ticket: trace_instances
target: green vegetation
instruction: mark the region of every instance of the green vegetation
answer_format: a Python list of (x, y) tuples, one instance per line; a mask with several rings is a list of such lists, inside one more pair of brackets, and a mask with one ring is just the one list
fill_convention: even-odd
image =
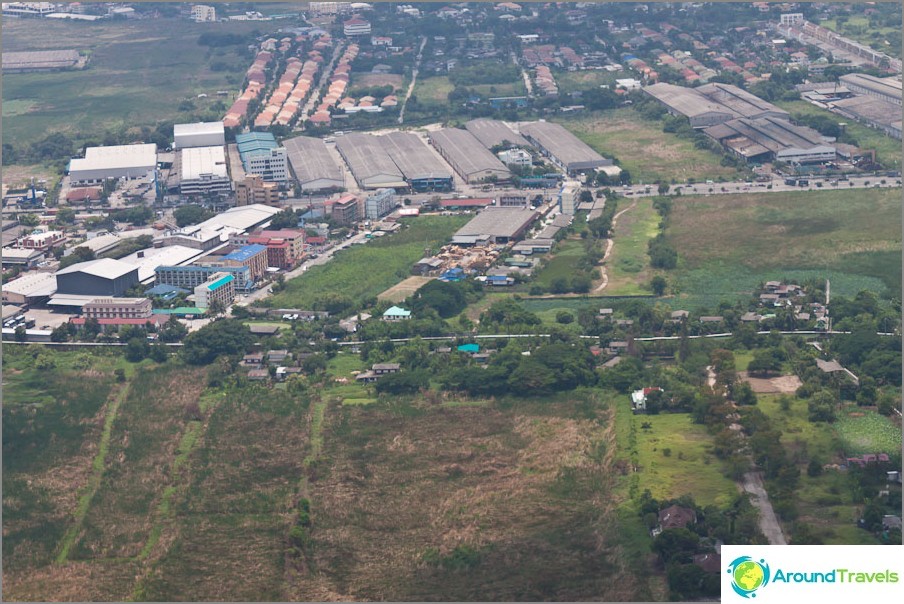
[(648, 286), (651, 277), (650, 262), (648, 254), (648, 241), (658, 234), (660, 218), (648, 199), (638, 199), (633, 201), (622, 200), (622, 206), (629, 209), (619, 216), (614, 229), (614, 245), (606, 266), (609, 282), (604, 292), (608, 295), (643, 295), (651, 293)]
[[(543, 269), (538, 272), (532, 283), (554, 293), (562, 293), (567, 290), (572, 278), (577, 271), (577, 265), (585, 255), (584, 244), (580, 239), (569, 239), (558, 243), (552, 257)], [(556, 282), (565, 280), (566, 286), (563, 291), (555, 291), (553, 287)]]
[(420, 104), (431, 104), (446, 105), (448, 101), (448, 95), (455, 88), (447, 76), (433, 76), (431, 77), (419, 77), (416, 83), (414, 93)]
[(622, 168), (629, 171), (634, 182), (652, 183), (659, 180), (683, 182), (690, 178), (699, 179), (731, 178), (737, 175), (737, 169), (720, 165), (721, 156), (708, 150), (697, 149), (692, 141), (681, 139), (673, 134), (663, 132), (659, 123), (645, 118), (632, 108), (621, 108), (612, 110), (581, 113), (580, 117), (556, 120), (604, 156), (617, 158)]
[(410, 275), (411, 266), (430, 249), (436, 249), (469, 220), (467, 216), (426, 216), (402, 222), (405, 226), (401, 231), (340, 252), (325, 266), (312, 267), (301, 276), (286, 283), (285, 290), (267, 299), (267, 306), (278, 308), (297, 308), (327, 310), (333, 313), (342, 313), (363, 306), (365, 302)]
[(849, 454), (891, 453), (900, 451), (902, 435), (900, 426), (895, 425), (890, 419), (873, 411), (847, 410), (839, 414), (838, 420), (834, 424), (844, 444), (845, 452)]

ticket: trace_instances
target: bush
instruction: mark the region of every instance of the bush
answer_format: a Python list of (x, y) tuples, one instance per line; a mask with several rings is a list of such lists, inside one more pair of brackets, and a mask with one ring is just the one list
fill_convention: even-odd
[(559, 311), (556, 315), (556, 319), (557, 323), (564, 324), (571, 324), (574, 320), (574, 316), (570, 312), (566, 311)]

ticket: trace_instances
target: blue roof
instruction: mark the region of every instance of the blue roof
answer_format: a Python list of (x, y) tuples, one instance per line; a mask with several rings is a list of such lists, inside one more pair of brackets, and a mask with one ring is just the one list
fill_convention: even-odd
[(459, 351), (473, 353), (478, 353), (480, 348), (479, 344), (473, 343), (469, 343), (471, 344), (466, 344), (458, 346), (457, 349)]
[(508, 277), (504, 275), (492, 275), (485, 278), (489, 281), (504, 281), (508, 279)]
[(383, 316), (410, 316), (412, 312), (397, 306), (393, 306), (383, 313)]
[(207, 289), (210, 291), (213, 291), (222, 286), (234, 280), (235, 278), (232, 274), (226, 275), (218, 279), (210, 284)]
[(171, 294), (188, 293), (188, 290), (179, 287), (166, 284), (159, 284), (143, 292), (148, 295), (159, 296)]
[(177, 266), (167, 266), (161, 265), (156, 268), (155, 271), (183, 271), (212, 273), (219, 272), (250, 272), (250, 268), (246, 266), (232, 267), (198, 266), (193, 265)]
[(266, 251), (266, 246), (258, 244), (250, 244), (232, 252), (224, 257), (224, 260), (232, 260), (240, 262), (245, 261), (262, 252)]

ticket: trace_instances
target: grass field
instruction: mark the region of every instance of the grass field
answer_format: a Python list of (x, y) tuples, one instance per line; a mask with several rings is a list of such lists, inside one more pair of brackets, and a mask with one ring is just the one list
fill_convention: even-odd
[(408, 226), (399, 232), (339, 252), (328, 264), (311, 268), (301, 276), (287, 282), (285, 290), (266, 299), (268, 306), (276, 308), (316, 308), (322, 306), (325, 300), (339, 295), (358, 307), (368, 298), (376, 296), (409, 276), (411, 267), (417, 260), (425, 256), (425, 250), (437, 248), (468, 220), (468, 216), (426, 216), (404, 222)]
[(288, 595), (291, 600), (355, 599), (544, 600), (584, 600), (593, 597), (617, 601), (644, 598), (647, 570), (636, 576), (626, 559), (615, 513), (609, 465), (613, 446), (606, 410), (594, 405), (590, 416), (573, 402), (516, 403), (511, 409), (470, 405), (430, 407), (402, 400), (385, 405), (329, 407), (324, 420), (323, 472), (311, 481), (313, 554), (307, 566), (291, 578)]
[(892, 420), (873, 411), (865, 411), (855, 408), (847, 408), (840, 413), (835, 424), (838, 433), (843, 443), (847, 454), (886, 453), (901, 451), (902, 434), (900, 425), (896, 425)]
[(608, 285), (602, 293), (609, 295), (641, 295), (650, 293), (649, 282), (652, 277), (652, 270), (649, 265), (648, 241), (657, 235), (659, 231), (660, 215), (654, 210), (651, 199), (638, 199), (634, 201), (625, 199), (620, 202), (619, 211), (634, 206), (619, 217), (613, 230), (614, 243), (611, 254), (606, 264), (609, 280)]
[(568, 94), (575, 91), (593, 89), (605, 84), (614, 85), (615, 81), (618, 76), (612, 73), (600, 70), (589, 70), (569, 72), (562, 70), (552, 72), (561, 94)]
[(583, 113), (580, 117), (556, 120), (604, 156), (618, 159), (622, 168), (629, 170), (634, 182), (650, 183), (660, 179), (668, 182), (674, 179), (682, 183), (689, 178), (700, 180), (722, 177), (730, 178), (736, 176), (737, 169), (720, 166), (720, 156), (709, 151), (696, 149), (691, 141), (680, 139), (672, 134), (662, 132), (660, 123), (647, 121), (631, 108)]
[(500, 96), (522, 96), (526, 94), (526, 90), (523, 79), (516, 80), (518, 81), (490, 84), (485, 84), (470, 86), (469, 88), (479, 95), (486, 98)]
[(770, 279), (831, 278), (833, 293), (850, 296), (861, 289), (886, 290), (900, 297), (901, 285), (901, 234), (900, 189), (887, 190), (831, 191), (736, 195), (684, 198), (675, 202), (667, 237), (679, 253), (679, 266), (668, 278), (693, 307), (698, 303), (711, 306), (721, 301), (750, 296), (758, 282)]
[(859, 146), (864, 149), (875, 149), (877, 153), (877, 159), (889, 169), (901, 170), (902, 149), (900, 141), (892, 138), (879, 131), (845, 118), (839, 115), (815, 106), (803, 100), (797, 101), (782, 101), (775, 103), (779, 106), (793, 114), (827, 116), (836, 121), (843, 121), (847, 124), (846, 131), (857, 140)]
[(566, 239), (557, 244), (553, 255), (546, 265), (535, 277), (533, 283), (540, 285), (548, 290), (555, 279), (564, 278), (570, 282), (577, 271), (576, 265), (584, 255), (584, 242), (579, 239)]
[[(702, 425), (694, 424), (690, 414), (633, 415), (628, 397), (624, 395), (615, 398), (619, 454), (638, 470), (624, 478), (622, 483), (627, 483), (632, 497), (648, 489), (657, 499), (668, 499), (690, 494), (699, 505), (728, 505), (738, 493), (735, 483), (724, 475), (722, 462), (712, 453), (712, 438)], [(647, 429), (641, 427), (648, 422), (651, 427)]]
[[(251, 58), (235, 54), (244, 51), (244, 45), (215, 50), (208, 55), (208, 49), (197, 44), (198, 36), (212, 28), (185, 20), (168, 20), (165, 24), (153, 19), (122, 22), (85, 23), (30, 19), (5, 19), (3, 23), (3, 51), (69, 49), (90, 52), (90, 60), (86, 70), (49, 73), (5, 74), (3, 80), (3, 113), (4, 139), (25, 145), (55, 131), (64, 132), (80, 140), (99, 140), (104, 132), (124, 127), (154, 126), (157, 122), (179, 120), (189, 121), (193, 112), (179, 112), (178, 105), (190, 97), (200, 110), (217, 100), (216, 90), (226, 89), (237, 93)], [(217, 32), (247, 33), (260, 26), (250, 21), (215, 25)], [(213, 63), (223, 63), (227, 68), (218, 72), (210, 70)], [(205, 101), (194, 98), (201, 92), (211, 96)]]
[(414, 94), (421, 104), (446, 105), (448, 102), (448, 94), (455, 88), (446, 76), (419, 77), (415, 85)]

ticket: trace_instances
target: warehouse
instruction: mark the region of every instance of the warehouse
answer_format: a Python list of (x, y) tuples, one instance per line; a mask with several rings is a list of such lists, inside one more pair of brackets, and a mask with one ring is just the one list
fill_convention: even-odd
[(549, 157), (571, 175), (581, 172), (613, 165), (612, 160), (603, 157), (561, 125), (548, 122), (535, 122), (521, 127), (521, 132), (545, 155)]
[(788, 119), (790, 113), (736, 86), (719, 83), (710, 83), (697, 88), (694, 90), (710, 101), (723, 105), (741, 117), (754, 119), (764, 117), (774, 117)]
[(137, 144), (100, 147), (87, 147), (85, 153), (85, 158), (78, 158), (70, 160), (68, 173), (72, 185), (99, 184), (107, 179), (116, 178), (130, 179), (145, 178), (155, 173), (157, 164), (157, 148), (155, 144)]
[(260, 175), (266, 182), (285, 182), (288, 178), (288, 172), (286, 152), (284, 148), (279, 147), (272, 133), (266, 132), (252, 132), (236, 135), (236, 146), (242, 161), (243, 168), (246, 173)]
[(893, 77), (879, 78), (865, 74), (848, 74), (840, 76), (839, 81), (854, 93), (877, 98), (900, 107), (902, 104), (902, 81)]
[(325, 191), (344, 188), (344, 176), (340, 167), (329, 152), (324, 141), (318, 138), (308, 137), (297, 137), (284, 141), (283, 145), (287, 152), (290, 165), (296, 179), (300, 184), (302, 191), (309, 192)]
[(119, 260), (137, 268), (139, 281), (144, 284), (152, 282), (155, 276), (155, 269), (162, 265), (183, 265), (202, 254), (203, 250), (180, 245), (170, 245), (165, 247), (140, 250), (124, 257)]
[(52, 273), (41, 272), (28, 272), (4, 283), (2, 289), (2, 302), (20, 305), (26, 304), (31, 305), (42, 302), (56, 291), (56, 281)]
[(180, 191), (183, 196), (196, 196), (227, 195), (232, 190), (227, 170), (226, 158), (223, 146), (187, 147), (177, 153), (181, 154), (180, 171)]
[(787, 112), (735, 86), (715, 83), (709, 84), (695, 88), (688, 88), (665, 83), (659, 83), (643, 88), (644, 92), (662, 103), (672, 115), (688, 117), (693, 128), (703, 128), (723, 123), (732, 119), (770, 117), (789, 118)]
[(6, 52), (2, 53), (2, 72), (7, 73), (20, 73), (38, 71), (50, 71), (74, 68), (78, 65), (80, 57), (77, 50), (53, 50), (51, 51), (38, 51)]
[(237, 232), (246, 232), (257, 227), (267, 226), (274, 215), (279, 213), (280, 209), (260, 204), (251, 205), (231, 208), (197, 225), (203, 229), (218, 230), (227, 230)]
[(882, 131), (887, 135), (900, 140), (902, 136), (902, 118), (901, 107), (876, 96), (858, 96), (851, 98), (839, 100), (829, 104), (832, 110), (841, 115)]
[(127, 290), (139, 284), (138, 267), (123, 261), (110, 259), (98, 259), (72, 265), (55, 273), (57, 285), (56, 290), (57, 294), (69, 294), (79, 296), (123, 296)]
[(518, 239), (524, 235), (540, 214), (528, 208), (504, 208), (488, 207), (456, 232), (453, 238), (453, 243), (464, 244), (485, 240), (493, 243), (502, 244)]
[(394, 132), (378, 138), (383, 148), (402, 173), (414, 191), (450, 191), (453, 186), (453, 171), (431, 152), (416, 134), (404, 132)]
[(482, 118), (469, 121), (465, 124), (465, 128), (481, 142), (487, 149), (491, 149), (495, 147), (503, 147), (507, 148), (516, 147), (530, 147), (529, 142), (522, 136), (516, 133), (503, 122), (496, 120)]
[(805, 127), (793, 125), (789, 121), (770, 117), (755, 119), (744, 118), (730, 121), (705, 129), (704, 132), (739, 157), (749, 162), (759, 163), (774, 160), (796, 163), (815, 163), (833, 161), (836, 157), (836, 147), (829, 143), (815, 130)]
[(225, 146), (225, 130), (222, 122), (198, 122), (200, 123), (180, 124), (174, 125), (174, 150), (198, 147)]
[(408, 186), (401, 171), (387, 154), (377, 137), (368, 134), (352, 133), (338, 138), (336, 145), (337, 149), (350, 168), (359, 186), (364, 189), (395, 188), (404, 188)]
[(510, 178), (511, 174), (507, 167), (497, 158), (472, 134), (464, 129), (446, 128), (428, 133), (430, 141), (443, 157), (468, 184), (472, 184), (491, 181), (504, 181)]

